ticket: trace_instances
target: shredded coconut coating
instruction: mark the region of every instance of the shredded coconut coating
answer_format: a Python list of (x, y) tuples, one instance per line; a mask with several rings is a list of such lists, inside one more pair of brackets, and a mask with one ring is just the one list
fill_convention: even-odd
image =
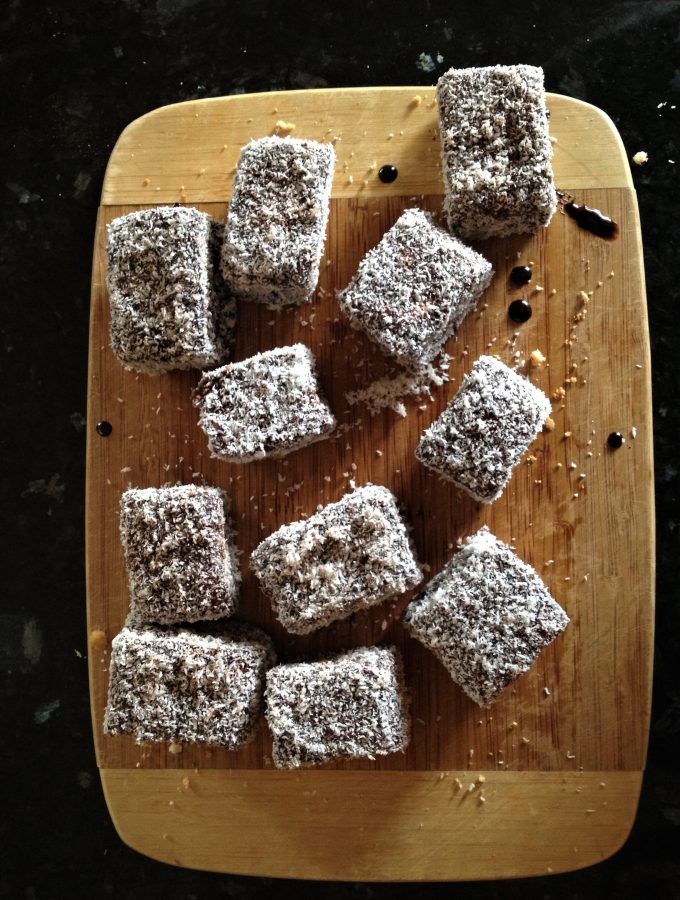
[(450, 230), (466, 240), (531, 232), (548, 224), (558, 205), (552, 170), (552, 147), (548, 132), (548, 118), (544, 95), (544, 77), (542, 68), (526, 65), (449, 69), (438, 81), (436, 92), (439, 109), (445, 196), (443, 205)]
[(234, 182), (222, 252), (222, 272), (227, 283), (238, 296), (274, 306), (297, 305), (308, 301), (317, 285), (320, 261), (324, 245), (335, 158), (334, 146), (313, 141), (271, 136), (252, 141), (242, 149)]
[(120, 532), (128, 575), (132, 616), (135, 621), (168, 624), (216, 619), (232, 615), (236, 608), (240, 579), (233, 532), (229, 518), (229, 502), (226, 493), (219, 488), (185, 485), (165, 488), (130, 489), (121, 498)]
[(243, 361), (204, 373), (194, 392), (193, 403), (200, 411), (199, 424), (208, 437), (209, 448), (214, 456), (235, 463), (243, 463), (266, 457), (279, 457), (306, 445), (325, 438), (336, 426), (336, 420), (321, 393), (317, 380), (314, 355), (305, 345), (297, 344), (257, 354)]
[(404, 686), (403, 666), (400, 654), (395, 647), (362, 647), (322, 661), (281, 665), (268, 671), (265, 697), (267, 722), (273, 734), (273, 761), (278, 768), (295, 768), (323, 763), (336, 758), (373, 758), (406, 749), (410, 738), (409, 698)]
[(487, 260), (433, 223), (430, 215), (419, 209), (412, 208), (405, 211), (383, 237), (378, 245), (367, 253), (350, 283), (339, 295), (340, 306), (354, 328), (364, 331), (385, 353), (411, 369), (422, 369), (439, 353), (491, 281), (493, 269)]
[(400, 514), (395, 497), (387, 488), (368, 484), (324, 507), (310, 518), (283, 526), (261, 542), (251, 555), (250, 565), (282, 625), (291, 633), (306, 634), (409, 590), (422, 582), (422, 573), (414, 554), (405, 523)]
[(511, 548), (497, 539), (485, 526), (467, 540), (461, 549), (408, 607), (403, 620), (407, 630), (427, 647), (445, 666), (454, 680), (474, 702), (484, 707), (491, 705), (507, 685), (531, 668), (541, 650), (555, 639), (567, 626), (570, 619), (550, 594), (534, 569), (518, 558)]
[(213, 744), (236, 750), (254, 738), (261, 710), (266, 670), (277, 662), (271, 640), (258, 629), (239, 623), (226, 623), (214, 634), (154, 626), (125, 627), (112, 641), (108, 699), (103, 726), (105, 734), (132, 734), (138, 743), (145, 741), (171, 741)]
[(114, 354), (128, 368), (152, 374), (170, 370), (207, 367), (226, 362), (232, 353), (236, 315), (235, 300), (225, 286), (217, 264), (224, 226), (196, 209), (180, 207), (160, 207), (134, 212), (114, 219), (107, 228), (107, 281), (110, 305), (110, 339)]
[(423, 434), (415, 452), (416, 457), (425, 465), (452, 481), (478, 501), (489, 504), (500, 497), (515, 467), (551, 412), (551, 405), (547, 397), (530, 382), (493, 357), (481, 356), (475, 363), (456, 394), (442, 413)]

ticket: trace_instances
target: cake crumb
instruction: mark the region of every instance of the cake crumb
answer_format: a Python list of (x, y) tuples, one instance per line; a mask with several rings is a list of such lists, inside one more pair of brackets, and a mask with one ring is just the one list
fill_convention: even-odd
[(411, 100), (409, 104), (410, 107), (414, 108), (420, 106), (422, 102), (422, 96), (418, 94), (416, 94)]
[(296, 129), (296, 124), (291, 122), (287, 122), (279, 118), (275, 123), (272, 134), (282, 137), (286, 136)]
[(95, 629), (90, 634), (90, 646), (93, 651), (99, 652), (106, 649), (107, 643), (105, 632), (99, 629)]
[(633, 163), (639, 166), (644, 164), (648, 162), (649, 157), (646, 151), (638, 151), (633, 155), (632, 159)]
[(546, 358), (543, 354), (539, 349), (534, 349), (531, 353), (529, 357), (529, 361), (531, 366), (535, 368), (539, 368), (546, 362)]
[(554, 421), (550, 416), (545, 421), (542, 429), (546, 432), (551, 432), (555, 430), (556, 425)]
[(173, 741), (168, 746), (168, 752), (171, 754), (176, 755), (182, 752), (183, 748), (181, 744)]

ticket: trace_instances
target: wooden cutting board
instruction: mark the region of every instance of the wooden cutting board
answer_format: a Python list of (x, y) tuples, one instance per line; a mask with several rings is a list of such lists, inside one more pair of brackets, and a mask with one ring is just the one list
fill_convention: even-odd
[[(513, 877), (576, 869), (608, 857), (625, 841), (635, 814), (646, 753), (652, 664), (654, 543), (650, 361), (638, 210), (626, 157), (615, 127), (601, 111), (572, 99), (548, 94), (557, 186), (612, 216), (620, 225), (620, 238), (609, 243), (581, 230), (561, 212), (542, 233), (479, 244), (498, 273), (482, 302), (450, 343), (450, 382), (433, 390), (432, 398), (406, 398), (406, 416), (347, 403), (345, 392), (366, 386), (389, 368), (379, 353), (341, 318), (334, 294), (351, 278), (360, 259), (407, 206), (441, 209), (438, 129), (432, 88), (409, 87), (272, 93), (201, 100), (161, 108), (133, 122), (121, 135), (106, 170), (94, 250), (90, 342), (87, 471), (87, 560), (90, 685), (96, 751), (107, 803), (121, 839), (140, 852), (171, 864), (227, 872), (317, 879), (432, 880)], [(174, 755), (166, 744), (136, 746), (132, 739), (102, 736), (110, 642), (123, 624), (129, 601), (118, 533), (118, 499), (127, 486), (156, 486), (175, 481), (222, 485), (232, 496), (244, 577), (240, 615), (272, 634), (282, 660), (375, 642), (393, 642), (403, 650), (413, 699), (414, 737), (406, 754), (295, 772), (273, 770), (270, 739), (263, 725), (254, 744), (237, 753), (186, 745)], [(278, 120), (295, 125), (294, 136), (335, 142), (337, 161), (325, 257), (313, 303), (277, 314), (255, 304), (241, 304), (235, 359), (298, 340), (310, 345), (318, 360), (321, 382), (341, 425), (337, 436), (281, 459), (236, 466), (211, 459), (189, 398), (199, 373), (174, 373), (157, 378), (125, 372), (109, 350), (104, 226), (116, 216), (144, 206), (183, 202), (224, 218), (239, 148), (252, 138), (272, 133)], [(265, 535), (347, 492), (351, 480), (389, 485), (405, 506), (420, 558), (435, 574), (452, 555), (455, 542), (485, 524), (535, 566), (572, 620), (568, 629), (490, 711), (482, 711), (463, 695), (430, 653), (405, 635), (398, 621), (409, 596), (307, 637), (290, 636), (278, 625), (247, 570), (248, 554)], [(549, 362), (530, 376), (548, 395), (565, 391), (554, 403), (555, 430), (539, 436), (500, 500), (488, 508), (475, 503), (417, 463), (412, 453), (421, 431), (439, 414), (481, 352), (495, 353), (510, 364), (538, 347)], [(508, 302), (528, 295), (535, 315), (522, 327), (508, 321)], [(506, 275), (516, 263), (531, 263), (535, 275), (529, 289), (511, 289)], [(377, 168), (396, 164), (400, 176), (389, 186), (379, 181)], [(627, 437), (621, 450), (608, 450), (605, 437), (617, 429)], [(113, 425), (107, 438), (94, 429), (100, 420)], [(577, 299), (581, 290), (591, 295), (586, 307)], [(481, 773), (485, 784), (467, 791)]]

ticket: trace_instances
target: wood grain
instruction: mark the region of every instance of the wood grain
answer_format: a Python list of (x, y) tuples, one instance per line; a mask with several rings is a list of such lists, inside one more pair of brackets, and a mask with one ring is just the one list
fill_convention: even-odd
[(466, 791), (472, 780), (468, 771), (417, 773), (308, 772), (301, 774), (269, 772), (267, 779), (232, 770), (182, 773), (172, 770), (102, 770), (106, 795), (119, 833), (130, 845), (153, 858), (173, 865), (276, 877), (374, 881), (424, 881), (505, 878), (565, 872), (599, 862), (624, 844), (635, 809), (642, 774), (635, 772), (581, 772), (562, 775), (540, 772), (499, 772), (489, 774), (484, 785), (485, 803), (479, 802), (480, 790)]
[[(362, 256), (409, 205), (439, 211), (441, 204), (435, 113), (422, 87), (239, 96), (167, 107), (132, 123), (121, 136), (107, 170), (95, 244), (91, 317), (87, 504), (88, 613), (93, 729), (107, 800), (123, 839), (156, 858), (225, 871), (339, 878), (468, 878), (544, 871), (549, 863), (522, 808), (538, 782), (561, 810), (562, 778), (602, 772), (617, 774), (618, 804), (596, 818), (590, 812), (573, 820), (583, 850), (550, 866), (555, 870), (582, 866), (617, 849), (632, 821), (645, 757), (649, 716), (653, 615), (653, 515), (649, 350), (637, 205), (619, 138), (606, 116), (588, 105), (550, 94), (557, 185), (611, 215), (622, 226), (619, 240), (608, 243), (588, 235), (561, 213), (541, 234), (479, 244), (497, 273), (483, 303), (449, 344), (451, 380), (428, 397), (408, 400), (406, 418), (388, 410), (377, 415), (347, 403), (344, 392), (367, 385), (390, 368), (382, 356), (341, 318), (334, 294), (347, 283)], [(270, 741), (263, 726), (254, 745), (236, 753), (188, 746), (173, 756), (164, 744), (139, 747), (126, 738), (105, 738), (101, 732), (110, 642), (126, 617), (128, 598), (118, 532), (118, 503), (123, 489), (177, 481), (220, 485), (232, 494), (244, 580), (239, 616), (261, 625), (273, 636), (282, 660), (385, 640), (402, 647), (413, 698), (414, 734), (408, 752), (376, 761), (341, 762), (302, 775), (272, 771)], [(189, 398), (199, 374), (137, 375), (123, 371), (108, 347), (108, 300), (104, 284), (104, 231), (107, 221), (136, 207), (181, 199), (223, 218), (235, 155), (246, 139), (269, 132), (276, 117), (296, 122), (296, 136), (340, 139), (324, 265), (313, 303), (278, 315), (254, 304), (241, 304), (235, 358), (298, 340), (309, 345), (317, 357), (322, 385), (341, 424), (339, 435), (279, 460), (236, 466), (211, 459)], [(485, 523), (537, 569), (573, 621), (568, 629), (490, 711), (482, 711), (465, 697), (431, 655), (404, 634), (399, 623), (408, 595), (306, 638), (289, 635), (277, 624), (247, 570), (248, 554), (264, 535), (347, 492), (351, 481), (387, 484), (405, 505), (420, 558), (436, 573), (451, 556), (453, 544)], [(565, 398), (554, 404), (555, 431), (539, 436), (501, 499), (490, 508), (477, 505), (417, 463), (412, 452), (420, 433), (444, 407), (479, 354), (491, 351), (510, 364), (539, 347), (549, 362), (530, 376), (549, 395), (563, 386)], [(356, 827), (338, 835), (315, 806), (307, 828), (336, 847), (336, 858), (304, 856), (273, 836), (260, 850), (248, 828), (260, 834), (271, 788), (286, 811), (298, 815), (308, 782), (335, 804), (345, 793), (348, 778), (373, 810), (395, 779), (410, 798), (410, 814), (392, 805), (380, 827), (400, 836), (379, 864), (346, 859), (357, 829), (376, 823), (368, 812), (351, 811)], [(484, 804), (486, 862), (453, 840), (436, 866), (408, 865), (432, 840), (413, 825), (427, 798), (431, 811), (465, 831), (480, 820), (474, 804), (452, 808), (449, 795), (420, 790), (439, 772), (487, 772), (499, 776), (498, 801)], [(198, 768), (211, 787), (191, 796), (197, 815), (215, 816), (221, 824), (192, 830), (190, 816), (170, 849), (156, 840), (176, 811), (152, 799), (175, 789), (183, 773)], [(509, 288), (506, 275), (517, 260), (534, 262), (533, 318), (524, 327), (508, 322), (507, 303), (522, 292)], [(398, 181), (384, 186), (367, 170), (373, 161), (399, 165)], [(520, 804), (512, 819), (523, 854), (503, 834), (513, 796)], [(617, 453), (606, 449), (606, 435), (620, 429), (628, 440)], [(114, 425), (110, 438), (98, 437), (93, 425), (104, 418)], [(579, 291), (593, 292), (581, 321)], [(151, 820), (154, 839), (143, 839)], [(357, 183), (365, 167), (368, 184)]]

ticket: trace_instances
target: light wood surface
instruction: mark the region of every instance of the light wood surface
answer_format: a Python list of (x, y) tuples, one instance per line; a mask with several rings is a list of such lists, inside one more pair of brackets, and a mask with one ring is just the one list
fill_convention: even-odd
[[(649, 716), (653, 628), (653, 526), (650, 361), (637, 205), (619, 136), (605, 115), (586, 104), (549, 94), (557, 187), (609, 213), (622, 227), (619, 240), (607, 243), (587, 234), (561, 213), (541, 234), (479, 244), (498, 273), (481, 304), (449, 344), (451, 381), (426, 398), (407, 398), (405, 419), (390, 410), (374, 415), (345, 401), (345, 391), (366, 386), (389, 367), (378, 351), (343, 321), (333, 295), (349, 281), (363, 255), (408, 205), (440, 210), (439, 147), (431, 88), (389, 88), (239, 96), (187, 103), (154, 111), (126, 128), (107, 169), (95, 242), (91, 315), (87, 503), (87, 560), (90, 681), (95, 742), (109, 809), (122, 838), (142, 853), (177, 864), (224, 871), (297, 877), (371, 879), (465, 879), (534, 874), (576, 868), (610, 855), (624, 840), (634, 816), (645, 757)], [(102, 736), (110, 641), (121, 627), (129, 605), (118, 532), (118, 503), (123, 489), (177, 481), (218, 484), (232, 494), (244, 580), (239, 615), (272, 633), (282, 660), (375, 642), (394, 642), (402, 648), (413, 698), (414, 734), (408, 752), (374, 761), (344, 762), (297, 774), (272, 770), (270, 740), (263, 725), (254, 744), (236, 754), (186, 745), (174, 755), (165, 744), (138, 746), (130, 739)], [(105, 223), (133, 208), (182, 200), (223, 218), (238, 148), (250, 138), (271, 132), (277, 118), (297, 124), (293, 135), (336, 141), (338, 160), (320, 288), (311, 304), (277, 314), (254, 304), (241, 304), (235, 359), (298, 340), (310, 345), (318, 360), (321, 383), (341, 424), (339, 435), (279, 460), (236, 466), (211, 459), (189, 398), (199, 373), (174, 373), (155, 378), (123, 371), (108, 347), (108, 301), (105, 286)], [(573, 621), (567, 630), (489, 712), (470, 703), (425, 648), (405, 636), (398, 622), (409, 595), (308, 637), (290, 636), (277, 624), (247, 570), (248, 554), (264, 535), (347, 492), (351, 481), (384, 483), (399, 496), (412, 523), (419, 557), (436, 573), (451, 556), (455, 542), (485, 523), (537, 569)], [(477, 356), (490, 351), (510, 363), (539, 347), (549, 362), (530, 376), (548, 394), (565, 385), (565, 398), (554, 404), (555, 431), (539, 436), (502, 498), (489, 508), (477, 505), (417, 463), (412, 452), (419, 435), (444, 407)], [(528, 294), (509, 287), (506, 274), (517, 261), (534, 263), (533, 319), (519, 327), (506, 318), (508, 300)], [(455, 776), (467, 785), (483, 772), (486, 803), (452, 790)], [(397, 164), (400, 178), (389, 186), (378, 181), (371, 164)], [(624, 433), (627, 443), (616, 453), (606, 448), (606, 435), (614, 429)], [(575, 322), (581, 290), (592, 292), (585, 319)], [(93, 427), (102, 418), (113, 423), (112, 435), (101, 439)]]

